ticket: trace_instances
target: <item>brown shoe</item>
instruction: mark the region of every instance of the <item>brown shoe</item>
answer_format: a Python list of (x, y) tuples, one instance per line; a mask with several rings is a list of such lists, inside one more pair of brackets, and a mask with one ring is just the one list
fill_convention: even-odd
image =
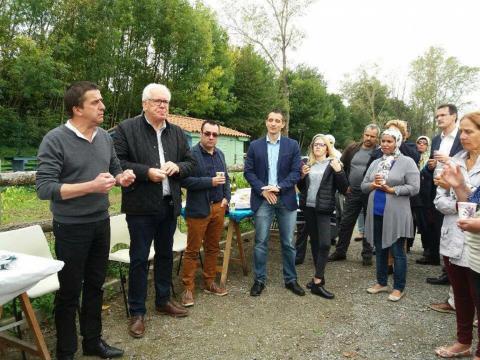
[(443, 313), (450, 313), (455, 314), (456, 312), (454, 308), (447, 302), (443, 303), (434, 303), (428, 306), (432, 309), (432, 310)]
[(157, 312), (163, 315), (168, 315), (174, 317), (184, 317), (188, 316), (188, 311), (177, 303), (177, 306), (175, 306), (171, 299), (165, 305), (156, 307)]
[(144, 317), (143, 315), (139, 315), (137, 316), (133, 316), (130, 318), (129, 325), (129, 330), (128, 328), (129, 335), (135, 338), (139, 338), (143, 337), (145, 332)]
[(224, 296), (228, 294), (228, 292), (225, 288), (219, 287), (217, 286), (215, 282), (212, 282), (209, 286), (205, 286), (204, 291), (205, 292), (211, 294), (213, 294), (219, 296)]
[(192, 291), (186, 289), (183, 294), (182, 296), (181, 303), (184, 307), (190, 307), (194, 305), (194, 300)]

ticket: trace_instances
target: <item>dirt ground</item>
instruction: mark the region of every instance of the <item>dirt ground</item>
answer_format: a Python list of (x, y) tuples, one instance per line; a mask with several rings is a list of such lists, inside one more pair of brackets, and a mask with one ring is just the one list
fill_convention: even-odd
[[(202, 293), (200, 273), (198, 273), (195, 306), (191, 308), (189, 318), (177, 319), (155, 314), (153, 299), (153, 287), (150, 282), (148, 301), (147, 328), (146, 336), (141, 339), (132, 339), (127, 332), (127, 324), (122, 297), (120, 292), (108, 302), (109, 308), (103, 315), (104, 337), (109, 343), (125, 349), (125, 359), (400, 359), (435, 359), (433, 348), (455, 341), (455, 315), (441, 314), (428, 309), (428, 304), (447, 299), (448, 286), (432, 286), (425, 283), (425, 277), (439, 274), (440, 267), (416, 265), (415, 261), (420, 255), (419, 240), (409, 256), (406, 295), (399, 303), (387, 302), (387, 294), (370, 295), (364, 290), (375, 282), (374, 266), (362, 267), (360, 255), (360, 243), (352, 242), (347, 261), (329, 263), (326, 272), (327, 289), (335, 294), (335, 300), (325, 300), (308, 292), (305, 297), (298, 297), (285, 289), (282, 278), (280, 245), (277, 238), (272, 238), (270, 243), (268, 280), (267, 287), (260, 297), (250, 297), (248, 293), (253, 281), (251, 273), (245, 278), (239, 265), (231, 264), (228, 282), (229, 296), (218, 297)], [(297, 267), (299, 281), (302, 286), (310, 279), (313, 272), (312, 258), (308, 254), (305, 263)], [(49, 347), (54, 354), (54, 331), (47, 329), (46, 338)], [(250, 268), (252, 263), (252, 241), (246, 243), (246, 252)], [(4, 359), (20, 359), (20, 354), (10, 351), (0, 356)], [(180, 279), (174, 274), (175, 289), (178, 297), (182, 288)], [(79, 350), (76, 358), (83, 359)]]

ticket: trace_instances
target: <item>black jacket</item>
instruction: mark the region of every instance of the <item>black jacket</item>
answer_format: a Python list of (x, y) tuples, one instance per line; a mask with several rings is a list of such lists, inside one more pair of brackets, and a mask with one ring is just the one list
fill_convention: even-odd
[[(343, 194), (347, 191), (348, 186), (348, 182), (345, 171), (343, 169), (338, 173), (334, 171), (332, 167), (328, 165), (324, 172), (316, 198), (316, 205), (315, 210), (320, 213), (325, 214), (332, 214), (335, 209), (335, 192), (337, 190)], [(306, 202), (310, 180), (308, 174), (303, 180), (302, 178), (297, 185), (300, 191), (299, 201), (300, 207), (303, 210), (306, 206)]]
[[(181, 186), (187, 189), (187, 196), (185, 212), (186, 217), (197, 218), (206, 218), (210, 213), (210, 206), (209, 191), (212, 187), (212, 177), (205, 173), (206, 168), (199, 143), (192, 148), (192, 154), (198, 165), (190, 176), (181, 180)], [(224, 185), (220, 185), (223, 189), (223, 195), (229, 202), (231, 197), (230, 188), (230, 182), (223, 152), (218, 148), (216, 149), (222, 161), (226, 178), (226, 182)]]
[[(120, 122), (113, 136), (115, 148), (123, 169), (132, 169), (136, 176), (135, 182), (130, 186), (122, 189), (122, 202), (121, 211), (127, 214), (146, 215), (161, 213), (162, 208), (162, 183), (155, 183), (150, 181), (147, 175), (149, 168), (160, 168), (160, 162), (156, 132), (146, 120), (143, 114)], [(181, 198), (180, 179), (191, 175), (196, 165), (195, 161), (191, 154), (185, 134), (181, 128), (166, 121), (166, 127), (161, 136), (164, 153), (165, 161), (172, 161), (180, 167), (180, 173), (168, 178), (174, 209), (174, 215), (179, 216), (181, 208)]]

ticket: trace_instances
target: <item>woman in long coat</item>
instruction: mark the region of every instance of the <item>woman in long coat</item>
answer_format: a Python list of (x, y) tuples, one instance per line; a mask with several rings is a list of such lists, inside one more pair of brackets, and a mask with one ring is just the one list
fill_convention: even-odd
[(399, 148), (402, 143), (402, 135), (397, 129), (387, 129), (381, 135), (381, 148), (383, 156), (373, 162), (368, 169), (361, 186), (363, 192), (369, 194), (368, 205), (366, 215), (365, 229), (367, 241), (376, 247), (376, 271), (377, 283), (366, 291), (370, 293), (375, 294), (389, 291), (387, 284), (388, 278), (388, 253), (390, 248), (394, 258), (394, 279), (393, 290), (387, 298), (391, 301), (398, 301), (405, 295), (404, 289), (406, 281), (407, 263), (405, 251), (405, 239), (413, 237), (414, 229), (409, 197), (418, 194), (420, 185), (420, 175), (415, 161), (401, 154)]

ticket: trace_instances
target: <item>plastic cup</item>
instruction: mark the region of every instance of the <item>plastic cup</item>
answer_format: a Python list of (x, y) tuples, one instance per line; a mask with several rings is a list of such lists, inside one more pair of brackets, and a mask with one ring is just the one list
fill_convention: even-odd
[(386, 183), (385, 176), (383, 173), (378, 173), (377, 175), (379, 176), (380, 180), (378, 181), (377, 182), (378, 185), (384, 185)]
[(459, 202), (457, 203), (458, 207), (458, 213), (459, 219), (465, 219), (472, 218), (475, 214), (477, 208), (477, 204), (476, 203), (466, 202)]
[(225, 177), (225, 172), (216, 172), (216, 176), (219, 177)]

